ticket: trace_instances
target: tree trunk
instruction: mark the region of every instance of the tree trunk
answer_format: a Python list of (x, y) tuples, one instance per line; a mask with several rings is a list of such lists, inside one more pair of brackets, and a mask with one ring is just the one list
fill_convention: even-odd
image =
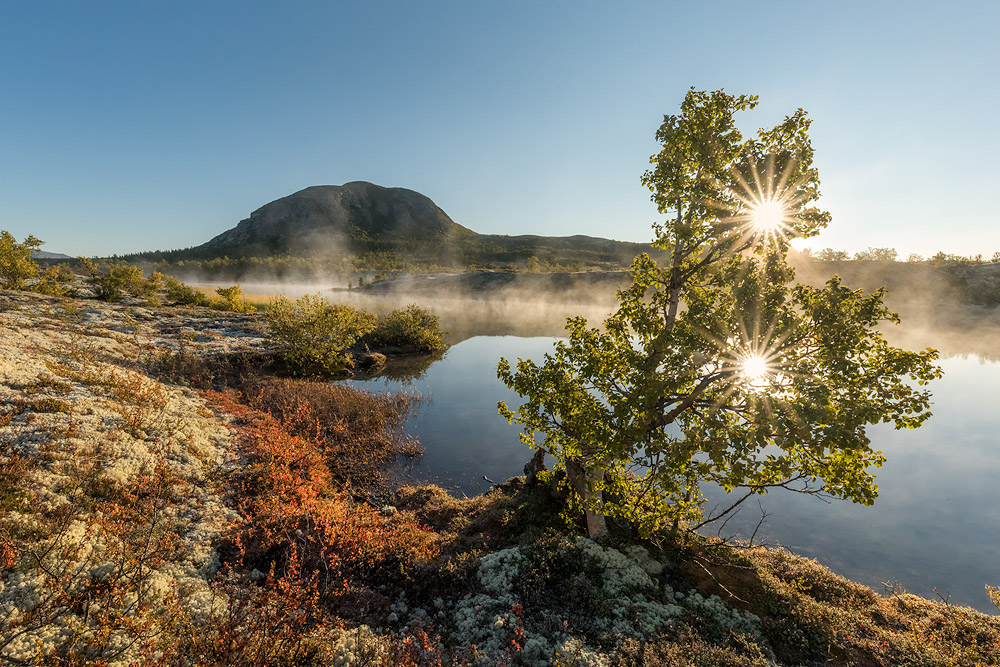
[[(582, 458), (573, 458), (566, 461), (567, 475), (572, 488), (586, 504), (590, 499), (603, 497), (603, 491), (594, 489), (593, 486), (604, 479), (605, 471), (600, 467), (586, 465)], [(585, 515), (589, 537), (594, 540), (607, 537), (609, 533), (605, 515), (585, 508)]]
[(524, 471), (526, 478), (526, 486), (533, 486), (538, 482), (537, 477), (539, 473), (547, 469), (544, 462), (545, 450), (538, 449), (531, 460), (524, 465)]

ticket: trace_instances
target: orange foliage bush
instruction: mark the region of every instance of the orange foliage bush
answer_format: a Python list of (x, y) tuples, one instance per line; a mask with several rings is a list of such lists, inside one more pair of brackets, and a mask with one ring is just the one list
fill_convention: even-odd
[(376, 394), (333, 383), (277, 378), (271, 378), (264, 382), (251, 383), (245, 391), (254, 407), (274, 415), (283, 425), (321, 445), (330, 472), (337, 483), (351, 486), (355, 493), (378, 493), (386, 486), (385, 466), (399, 455), (413, 456), (421, 453), (419, 443), (403, 434), (402, 425), (410, 410), (413, 397), (405, 393)]
[(77, 664), (102, 665), (150, 650), (164, 618), (162, 600), (153, 588), (152, 575), (174, 548), (176, 539), (167, 513), (176, 480), (161, 462), (152, 470), (141, 473), (127, 486), (120, 488), (96, 504), (93, 512), (82, 514), (68, 504), (37, 514), (38, 522), (31, 531), (18, 530), (17, 523), (0, 522), (0, 546), (5, 568), (18, 564), (27, 573), (42, 578), (37, 600), (26, 613), (11, 616), (0, 634), (0, 652), (20, 637), (67, 625), (74, 630), (40, 651), (36, 658), (46, 664)]
[(435, 535), (420, 526), (410, 514), (385, 515), (371, 506), (355, 502), (346, 491), (337, 488), (326, 462), (325, 428), (316, 418), (307, 404), (300, 402), (277, 416), (240, 404), (233, 393), (209, 393), (211, 403), (236, 417), (233, 427), (246, 462), (233, 480), (239, 508), (245, 519), (234, 537), (241, 564), (263, 570), (286, 568), (292, 553), (300, 562), (301, 571), (319, 575), (323, 596), (340, 595), (350, 590), (353, 580), (403, 566), (430, 558), (436, 553)]
[(320, 606), (316, 577), (306, 577), (302, 574), (294, 547), (289, 555), (286, 571), (279, 576), (273, 569), (261, 583), (233, 573), (213, 583), (209, 603), (196, 617), (177, 606), (169, 630), (141, 664), (145, 667), (173, 665), (227, 666), (231, 665), (271, 667), (278, 665), (296, 665), (313, 663), (317, 646), (308, 639), (326, 625), (326, 614)]

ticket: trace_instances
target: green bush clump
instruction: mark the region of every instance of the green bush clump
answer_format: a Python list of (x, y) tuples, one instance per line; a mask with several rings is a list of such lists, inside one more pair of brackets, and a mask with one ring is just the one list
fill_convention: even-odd
[(446, 348), (438, 317), (426, 309), (411, 303), (407, 308), (395, 310), (382, 317), (369, 337), (370, 346), (377, 348), (391, 347), (424, 352), (429, 352)]
[(185, 305), (206, 306), (210, 305), (210, 300), (207, 295), (195, 288), (181, 282), (171, 276), (165, 277), (166, 296), (167, 300), (171, 302)]
[(76, 277), (72, 270), (67, 265), (62, 264), (48, 268), (46, 271), (41, 271), (38, 276), (38, 282), (34, 285), (33, 290), (38, 293), (53, 296), (68, 296), (73, 292), (72, 285), (76, 282)]
[(264, 308), (269, 327), (269, 337), (281, 357), (296, 371), (308, 373), (314, 372), (337, 373), (350, 367), (351, 359), (347, 349), (376, 326), (377, 316), (346, 305), (332, 304), (317, 294), (304, 296), (293, 301), (285, 297), (275, 298)]
[(4, 229), (0, 234), (0, 288), (5, 289), (17, 290), (25, 288), (25, 281), (38, 274), (38, 266), (32, 257), (33, 253), (44, 243), (30, 234), (23, 243), (17, 243), (15, 237)]
[(240, 313), (252, 313), (256, 312), (256, 308), (252, 305), (243, 297), (242, 290), (239, 284), (228, 287), (217, 287), (216, 292), (220, 298), (211, 302), (211, 307), (217, 310)]
[(144, 278), (142, 269), (135, 265), (122, 262), (113, 263), (104, 268), (92, 259), (81, 257), (80, 259), (90, 276), (86, 281), (93, 287), (96, 298), (110, 302), (117, 302), (122, 300), (126, 294), (135, 297), (144, 298), (156, 302), (156, 294), (162, 285), (163, 275), (154, 271), (148, 279)]

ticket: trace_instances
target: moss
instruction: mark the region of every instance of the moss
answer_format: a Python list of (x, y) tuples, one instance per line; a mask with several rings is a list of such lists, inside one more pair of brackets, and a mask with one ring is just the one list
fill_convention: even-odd
[(39, 393), (50, 393), (60, 395), (65, 395), (70, 393), (72, 389), (71, 385), (51, 377), (40, 376), (33, 382), (22, 387), (22, 391), (28, 395)]
[(72, 409), (71, 403), (65, 400), (51, 397), (46, 397), (31, 402), (30, 407), (34, 412), (43, 413), (69, 413)]

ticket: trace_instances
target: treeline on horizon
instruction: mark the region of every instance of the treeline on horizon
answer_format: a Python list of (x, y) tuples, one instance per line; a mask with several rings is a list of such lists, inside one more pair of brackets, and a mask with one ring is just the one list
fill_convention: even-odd
[(478, 235), (470, 238), (432, 241), (417, 239), (377, 240), (357, 237), (350, 239), (344, 247), (329, 251), (298, 251), (286, 241), (225, 246), (204, 245), (176, 250), (134, 253), (111, 258), (158, 267), (177, 266), (204, 272), (208, 275), (230, 275), (246, 271), (263, 272), (278, 276), (290, 274), (311, 276), (368, 272), (428, 272), (454, 270), (523, 267), (529, 270), (556, 271), (606, 270), (628, 267), (635, 256), (643, 252), (658, 253), (648, 244), (623, 242), (581, 236), (567, 237)]
[(896, 249), (889, 247), (870, 247), (853, 255), (845, 250), (835, 250), (831, 248), (827, 248), (817, 251), (813, 251), (807, 248), (801, 251), (802, 255), (808, 258), (826, 262), (863, 261), (920, 263), (938, 267), (951, 266), (978, 266), (986, 264), (1000, 263), (1000, 251), (994, 252), (988, 259), (981, 253), (975, 255), (965, 256), (945, 253), (941, 251), (927, 258), (917, 253), (910, 253), (905, 260), (901, 259)]
[[(300, 256), (291, 254), (212, 256), (215, 251), (204, 246), (180, 250), (147, 252), (96, 258), (102, 265), (135, 264), (149, 274), (156, 272), (191, 281), (248, 282), (304, 282), (338, 279), (350, 286), (389, 277), (452, 272), (492, 271), (534, 273), (561, 273), (627, 270), (635, 255), (648, 251), (659, 261), (663, 252), (647, 246), (587, 237), (479, 237), (461, 253), (450, 246), (437, 246), (434, 253), (428, 245), (413, 241), (396, 243), (370, 242), (369, 251), (357, 255), (346, 252)], [(1000, 252), (967, 256), (939, 252), (927, 258), (912, 253), (903, 261), (894, 248), (870, 248), (852, 255), (845, 250), (826, 248), (818, 251), (804, 250), (791, 259), (795, 265), (814, 268), (815, 277), (825, 279), (828, 273), (839, 273), (853, 286), (874, 289), (883, 285), (898, 296), (906, 294), (912, 299), (915, 286), (936, 284), (939, 297), (987, 307), (1000, 306), (1000, 272), (978, 267), (1000, 263)], [(37, 258), (41, 266), (88, 273), (81, 259)]]
[[(629, 268), (635, 256), (648, 251), (657, 260), (662, 260), (662, 251), (640, 244), (629, 244), (635, 247), (632, 254), (621, 253), (622, 248), (604, 252), (567, 246), (534, 245), (521, 241), (518, 245), (506, 244), (502, 252), (482, 244), (477, 252), (455, 255), (438, 247), (437, 253), (414, 253), (384, 248), (357, 254), (337, 254), (298, 256), (289, 254), (222, 256), (210, 256), (203, 247), (185, 250), (148, 252), (113, 256), (107, 259), (138, 264), (151, 271), (215, 280), (271, 279), (280, 280), (305, 280), (326, 278), (335, 275), (348, 279), (353, 276), (380, 277), (460, 271), (499, 271), (541, 273), (624, 270)], [(1000, 250), (988, 258), (982, 254), (966, 256), (941, 252), (926, 258), (913, 252), (903, 261), (895, 249), (871, 247), (852, 255), (845, 250), (824, 249), (817, 251), (806, 249), (800, 252), (800, 262), (830, 264), (853, 262), (883, 265), (918, 265), (928, 267), (972, 267), (1000, 263)], [(973, 302), (984, 302), (978, 296)]]

